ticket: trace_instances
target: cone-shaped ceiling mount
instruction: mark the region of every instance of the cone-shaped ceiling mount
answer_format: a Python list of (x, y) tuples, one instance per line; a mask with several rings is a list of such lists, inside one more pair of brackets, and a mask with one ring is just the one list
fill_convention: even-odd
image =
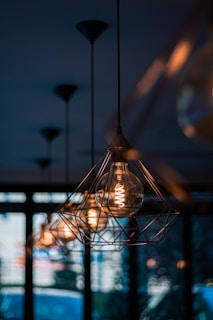
[(116, 132), (113, 137), (111, 143), (109, 145), (108, 149), (117, 148), (125, 148), (129, 149), (130, 147), (129, 143), (128, 142), (124, 136), (123, 135), (121, 127), (119, 127), (116, 131)]
[(71, 97), (77, 89), (77, 87), (76, 85), (66, 84), (63, 84), (56, 86), (53, 91), (54, 93), (66, 102), (68, 102), (69, 101)]
[(40, 168), (43, 169), (47, 168), (50, 164), (51, 160), (50, 158), (39, 158), (36, 160)]
[(41, 130), (41, 133), (48, 142), (50, 142), (60, 133), (60, 129), (56, 128), (45, 128)]
[(97, 38), (103, 33), (108, 26), (109, 25), (105, 22), (96, 20), (85, 20), (87, 21), (82, 21), (76, 24), (76, 28), (91, 42), (89, 43), (94, 43)]

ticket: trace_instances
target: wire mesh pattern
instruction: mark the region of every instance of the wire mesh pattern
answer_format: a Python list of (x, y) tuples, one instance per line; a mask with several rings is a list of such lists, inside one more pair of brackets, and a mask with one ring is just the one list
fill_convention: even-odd
[[(172, 208), (167, 198), (163, 195), (151, 174), (141, 161), (137, 157), (137, 153), (133, 150), (129, 148), (123, 148), (121, 152), (125, 152), (125, 156), (128, 161), (128, 165), (132, 172), (143, 182), (144, 188), (144, 195), (142, 207), (137, 212), (125, 217), (116, 216), (109, 210), (103, 210), (101, 205), (97, 200), (97, 192), (96, 187), (98, 182), (103, 175), (110, 170), (110, 166), (114, 160), (114, 148), (108, 148), (103, 158), (98, 161), (72, 193), (71, 192), (65, 204), (49, 216), (47, 224), (48, 226), (48, 232), (51, 232), (53, 244), (68, 246), (72, 250), (85, 250), (85, 247), (89, 246), (91, 250), (95, 251), (102, 250), (121, 250), (123, 246), (145, 245), (148, 244), (158, 243), (164, 238), (177, 217), (181, 213), (177, 210)], [(75, 204), (72, 200), (76, 193), (83, 193), (82, 202)]]

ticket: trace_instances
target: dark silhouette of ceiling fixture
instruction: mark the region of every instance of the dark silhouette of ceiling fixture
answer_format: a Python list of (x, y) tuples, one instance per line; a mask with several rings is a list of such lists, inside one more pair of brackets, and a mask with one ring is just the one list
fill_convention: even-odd
[(51, 166), (52, 162), (52, 143), (54, 139), (58, 136), (61, 131), (59, 128), (51, 127), (46, 127), (48, 128), (43, 128), (41, 131), (42, 136), (44, 137), (47, 143), (47, 159), (49, 159), (49, 165), (48, 163), (49, 170), (48, 174), (49, 182), (51, 182), (52, 178), (52, 170)]
[(70, 84), (63, 84), (56, 86), (53, 91), (53, 92), (65, 102), (65, 180), (68, 184), (69, 181), (70, 175), (69, 165), (70, 167), (70, 116), (69, 103), (71, 98), (77, 89), (78, 88), (76, 85)]
[(39, 166), (41, 170), (41, 181), (44, 182), (44, 172), (48, 167), (50, 164), (50, 160), (51, 159), (47, 158), (43, 157), (45, 158), (40, 158), (36, 159), (36, 161)]

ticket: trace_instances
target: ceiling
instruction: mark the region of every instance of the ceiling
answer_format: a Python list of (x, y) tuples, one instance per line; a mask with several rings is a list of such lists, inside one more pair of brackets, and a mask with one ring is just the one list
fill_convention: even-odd
[[(0, 166), (0, 183), (37, 183), (44, 182), (61, 183), (65, 182), (65, 102), (53, 92), (55, 87), (62, 84), (72, 84), (78, 87), (69, 102), (70, 115), (69, 120), (70, 131), (69, 156), (69, 183), (80, 181), (90, 167), (91, 135), (90, 43), (76, 28), (77, 22), (85, 20), (101, 20), (108, 23), (109, 27), (94, 43), (94, 90), (95, 150), (96, 159), (106, 148), (108, 143), (107, 138), (117, 121), (117, 58), (116, 25), (116, 0), (63, 0), (59, 1), (53, 0), (21, 1), (9, 0), (0, 2), (0, 34), (1, 48), (0, 71), (0, 103), (1, 107), (0, 128), (0, 145), (1, 149)], [(165, 175), (164, 167), (168, 169), (174, 179), (181, 177), (190, 184), (206, 186), (213, 184), (213, 154), (210, 148), (185, 137), (177, 121), (176, 96), (179, 72), (181, 68), (175, 71), (168, 68), (167, 62), (179, 40), (191, 29), (196, 42), (202, 31), (202, 26), (199, 11), (194, 10), (196, 1), (173, 0), (121, 0), (120, 5), (120, 59), (121, 119), (123, 132), (131, 146), (141, 151), (145, 163)], [(164, 62), (161, 77), (148, 86), (150, 66), (160, 58)], [(49, 144), (40, 131), (50, 127), (61, 129), (59, 135)], [(49, 148), (51, 148), (51, 179), (47, 172), (50, 168), (42, 169), (38, 163), (38, 158), (47, 158)], [(157, 71), (153, 71), (150, 78), (155, 79)], [(144, 90), (137, 91), (141, 83)]]

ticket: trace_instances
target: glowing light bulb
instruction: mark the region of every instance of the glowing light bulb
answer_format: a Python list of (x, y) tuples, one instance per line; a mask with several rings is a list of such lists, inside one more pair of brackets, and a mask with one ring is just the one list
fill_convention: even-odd
[(43, 226), (42, 224), (42, 229), (39, 240), (40, 244), (46, 247), (48, 247), (55, 244), (55, 238), (54, 233), (50, 230), (50, 226), (48, 224), (44, 224)]
[(98, 233), (102, 231), (106, 226), (108, 221), (108, 217), (105, 212), (102, 211), (100, 207), (96, 203), (94, 194), (88, 194), (86, 193), (84, 202), (78, 207), (77, 214), (77, 219), (79, 227), (83, 229), (86, 233)]
[(95, 198), (98, 204), (102, 209), (105, 213), (111, 214), (115, 217), (120, 218), (128, 217), (132, 215), (137, 212), (140, 208), (143, 202), (144, 194), (144, 189), (142, 184), (138, 177), (134, 174), (128, 170), (128, 162), (112, 162), (111, 166), (110, 171), (102, 176), (98, 182), (96, 186), (96, 191)]
[(76, 222), (76, 221), (71, 218), (66, 218), (66, 220), (61, 220), (58, 222), (57, 223), (54, 231), (56, 232), (56, 236), (61, 240), (66, 242), (74, 240), (77, 236), (79, 231), (78, 230), (78, 226)]

